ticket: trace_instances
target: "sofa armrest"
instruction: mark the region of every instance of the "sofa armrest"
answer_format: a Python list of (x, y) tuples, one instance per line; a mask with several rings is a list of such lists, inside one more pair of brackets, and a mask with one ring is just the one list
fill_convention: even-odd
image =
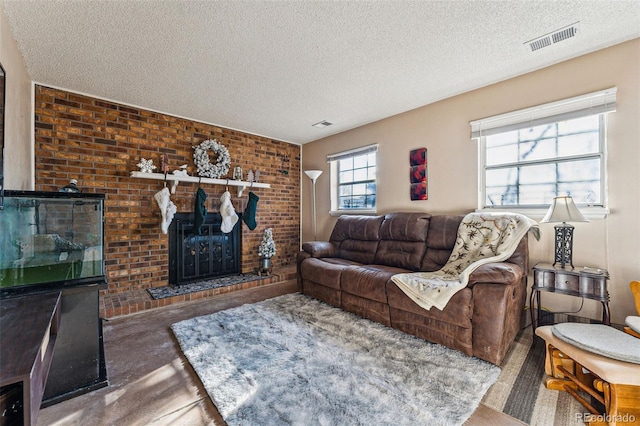
[(526, 295), (526, 276), (520, 266), (507, 262), (486, 264), (479, 268), (470, 276), (469, 283), (473, 292), (473, 334), (472, 338), (473, 355), (497, 365), (501, 363), (515, 337), (521, 328)]
[(510, 285), (520, 282), (524, 273), (521, 267), (515, 264), (506, 262), (502, 262), (498, 263), (490, 263), (480, 266), (469, 275), (468, 287), (472, 287), (476, 284), (482, 283), (486, 283)]
[(325, 257), (338, 257), (339, 253), (338, 246), (330, 242), (316, 241), (302, 243), (302, 250), (307, 253), (312, 257), (320, 258)]

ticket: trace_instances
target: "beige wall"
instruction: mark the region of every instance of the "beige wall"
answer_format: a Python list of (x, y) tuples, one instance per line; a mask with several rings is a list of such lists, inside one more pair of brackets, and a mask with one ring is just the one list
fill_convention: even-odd
[[(607, 268), (611, 276), (609, 283), (613, 321), (619, 323), (635, 311), (628, 284), (640, 276), (640, 38), (474, 91), (457, 96), (311, 143), (303, 145), (303, 170), (318, 169), (325, 171), (317, 183), (318, 239), (328, 239), (336, 218), (330, 216), (329, 170), (325, 155), (374, 143), (379, 143), (378, 187), (377, 202), (380, 215), (392, 211), (424, 211), (432, 213), (466, 213), (477, 208), (477, 144), (470, 140), (469, 121), (615, 86), (617, 87), (617, 111), (609, 116), (608, 141), (608, 174), (610, 215), (606, 219), (576, 224), (574, 243), (574, 264)], [(428, 201), (409, 201), (408, 151), (425, 146), (428, 150)], [(553, 224), (542, 224), (542, 240), (530, 242), (531, 264), (553, 260)], [(580, 299), (543, 292), (543, 306), (556, 311), (572, 311), (580, 308)], [(313, 239), (309, 180), (303, 177), (303, 241)], [(580, 315), (593, 318), (601, 317), (601, 304), (587, 299)]]
[(6, 189), (24, 190), (33, 189), (34, 185), (34, 167), (32, 123), (33, 108), (32, 81), (14, 38), (10, 30), (9, 24), (3, 9), (0, 3), (0, 61), (6, 73), (6, 95), (5, 126), (4, 172)]

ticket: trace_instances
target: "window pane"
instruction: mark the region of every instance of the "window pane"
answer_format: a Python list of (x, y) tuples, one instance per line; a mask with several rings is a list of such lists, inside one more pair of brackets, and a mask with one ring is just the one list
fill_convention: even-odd
[(375, 166), (376, 164), (376, 153), (370, 153), (368, 154), (367, 155), (367, 161), (369, 166)]
[(364, 184), (354, 184), (353, 187), (353, 194), (356, 195), (361, 195), (366, 194), (366, 185)]
[(374, 208), (375, 206), (375, 195), (372, 196), (370, 195), (366, 197), (366, 203), (365, 207), (368, 208)]
[(572, 195), (577, 203), (602, 205), (604, 197), (602, 193), (603, 183), (602, 168), (604, 143), (601, 139), (605, 134), (599, 129), (604, 119), (599, 115), (543, 125), (484, 137), (485, 154), (485, 203), (489, 206), (512, 205), (548, 205), (555, 196), (567, 194)]
[(556, 183), (556, 166), (555, 162), (550, 164), (546, 164), (530, 166), (524, 166), (519, 168), (520, 176), (519, 183), (523, 185), (538, 183)]
[(490, 206), (509, 205), (513, 205), (517, 204), (517, 194), (514, 187), (504, 186), (497, 187), (486, 187), (486, 205)]
[(350, 185), (341, 185), (339, 186), (340, 196), (350, 196), (352, 193), (352, 186)]
[(339, 175), (339, 181), (340, 183), (344, 183), (353, 182), (353, 171), (351, 170), (343, 172), (342, 171)]
[(367, 166), (367, 155), (362, 155), (353, 158), (353, 168), (363, 168)]
[(339, 168), (340, 170), (344, 170), (353, 169), (353, 158), (346, 158), (348, 159), (343, 159), (339, 160)]
[(365, 168), (361, 168), (363, 169), (357, 169), (353, 171), (353, 180), (356, 181), (360, 181), (367, 180), (367, 169)]
[(370, 180), (375, 180), (376, 178), (376, 167), (374, 166), (367, 168), (367, 179)]
[(519, 204), (524, 205), (549, 205), (554, 197), (556, 196), (555, 183), (551, 183), (547, 184), (542, 184), (524, 185), (520, 187)]
[(558, 178), (559, 182), (585, 181), (596, 180), (600, 179), (599, 159), (593, 159), (592, 160), (588, 160), (565, 162), (558, 163)]
[(347, 209), (352, 208), (351, 205), (351, 197), (345, 198), (340, 197), (339, 200), (339, 208), (342, 209)]
[(514, 167), (510, 168), (504, 168), (488, 170), (486, 173), (485, 182), (487, 188), (499, 186), (515, 185), (518, 177), (517, 174), (519, 168)]
[(375, 208), (376, 178), (376, 152), (356, 156), (346, 159), (338, 160), (338, 209), (350, 209)]
[(552, 139), (544, 139), (533, 141), (525, 142), (521, 144), (519, 160), (522, 161), (529, 161), (557, 158), (556, 142), (556, 138)]
[(600, 192), (600, 176), (599, 159), (584, 160), (532, 165), (527, 165), (487, 170), (485, 179), (486, 185), (486, 201), (488, 205), (526, 205), (549, 204), (553, 197), (566, 194), (572, 195), (577, 203), (601, 204), (602, 200)]
[[(518, 159), (518, 147), (517, 143), (507, 144), (497, 145), (487, 148), (487, 156), (486, 165), (494, 165), (510, 163), (516, 162)], [(492, 136), (487, 138), (488, 141)]]
[(359, 195), (361, 196), (354, 196), (352, 199), (352, 208), (366, 208), (365, 197), (364, 195)]
[(547, 138), (554, 137), (556, 136), (556, 125), (553, 123), (538, 126), (527, 129), (521, 129), (519, 132), (519, 137), (521, 141), (534, 141)]
[(558, 156), (582, 155), (585, 154), (598, 153), (599, 149), (599, 135), (596, 131), (595, 133), (577, 134), (561, 137), (558, 140)]
[(599, 181), (593, 181), (591, 182), (587, 182), (563, 183), (559, 185), (559, 192), (562, 194), (567, 194), (571, 195), (575, 202), (579, 204), (601, 204), (601, 195)]
[(559, 134), (566, 134), (582, 132), (598, 132), (600, 123), (599, 125), (600, 118), (597, 114), (593, 116), (585, 117), (566, 121), (558, 122)]

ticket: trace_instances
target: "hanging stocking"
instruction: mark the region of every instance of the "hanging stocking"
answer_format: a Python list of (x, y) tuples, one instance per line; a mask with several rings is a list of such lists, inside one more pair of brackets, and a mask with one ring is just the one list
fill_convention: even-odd
[(238, 216), (231, 202), (231, 196), (229, 192), (225, 191), (221, 197), (221, 202), (220, 211), (222, 218), (221, 230), (223, 233), (227, 233), (231, 232), (238, 220)]
[(255, 193), (249, 192), (247, 205), (242, 216), (242, 219), (246, 224), (250, 230), (254, 230), (256, 228), (257, 224), (255, 219), (257, 207), (257, 203), (259, 198)]
[(197, 191), (195, 199), (194, 214), (194, 233), (197, 235), (201, 235), (201, 226), (205, 221), (207, 210), (205, 206), (205, 202), (207, 198), (206, 192), (199, 187)]
[(164, 234), (167, 234), (169, 226), (177, 210), (176, 206), (174, 204), (170, 199), (170, 193), (166, 187), (154, 195), (154, 197), (160, 209), (162, 217), (161, 225), (161, 229)]

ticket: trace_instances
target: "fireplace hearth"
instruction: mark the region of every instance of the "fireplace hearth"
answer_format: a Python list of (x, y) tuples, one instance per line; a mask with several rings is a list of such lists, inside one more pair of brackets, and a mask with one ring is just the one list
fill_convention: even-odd
[(200, 230), (200, 235), (194, 234), (194, 215), (190, 213), (177, 213), (174, 218), (169, 228), (169, 284), (180, 285), (240, 273), (241, 269), (241, 221), (239, 220), (230, 233), (223, 233), (220, 228), (222, 221), (220, 213), (208, 213), (205, 221)]

